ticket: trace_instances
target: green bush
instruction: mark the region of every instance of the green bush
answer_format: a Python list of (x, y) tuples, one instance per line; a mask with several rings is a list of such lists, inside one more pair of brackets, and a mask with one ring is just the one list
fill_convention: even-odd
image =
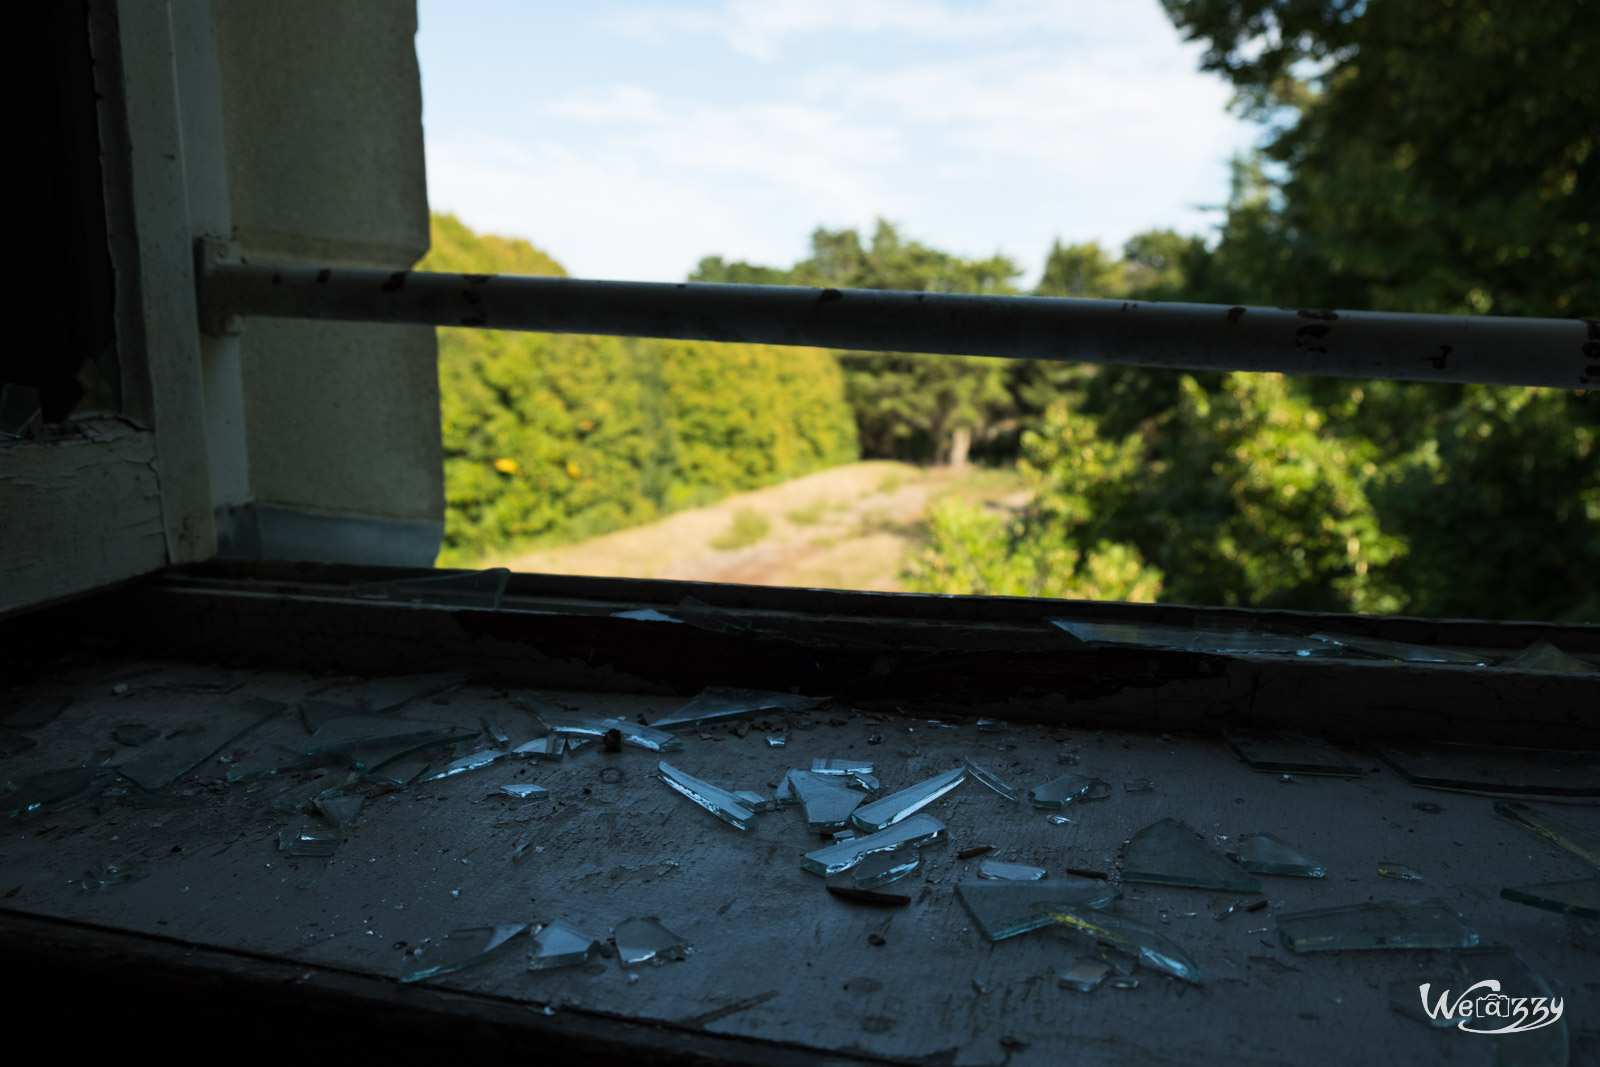
[(712, 547), (720, 551), (727, 551), (751, 546), (765, 538), (770, 531), (770, 521), (764, 516), (748, 509), (738, 509), (734, 514), (728, 530), (710, 543)]

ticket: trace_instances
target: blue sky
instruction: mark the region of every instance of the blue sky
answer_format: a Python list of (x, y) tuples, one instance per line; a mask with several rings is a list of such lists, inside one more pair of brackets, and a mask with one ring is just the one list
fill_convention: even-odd
[(1258, 130), (1226, 113), (1229, 92), (1219, 78), (1197, 72), (1198, 47), (1182, 43), (1154, 0), (709, 0), (673, 3), (420, 0), (418, 50), (422, 74), (430, 202), (479, 230), (529, 238), (580, 277), (678, 281), (706, 254), (783, 266), (805, 257), (813, 228), (869, 227), (882, 215), (925, 244), (967, 256), (1011, 255), (1034, 279), (1053, 240), (1120, 242), (1153, 225), (1206, 233), (1217, 217), (1201, 209), (1226, 199), (1229, 157), (1254, 142)]

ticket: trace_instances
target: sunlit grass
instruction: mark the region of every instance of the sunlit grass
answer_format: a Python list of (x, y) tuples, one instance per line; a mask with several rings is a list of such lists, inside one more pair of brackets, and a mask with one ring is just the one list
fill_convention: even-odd
[(729, 551), (754, 545), (766, 537), (772, 528), (768, 517), (746, 508), (736, 510), (728, 529), (710, 542), (712, 548), (721, 551)]

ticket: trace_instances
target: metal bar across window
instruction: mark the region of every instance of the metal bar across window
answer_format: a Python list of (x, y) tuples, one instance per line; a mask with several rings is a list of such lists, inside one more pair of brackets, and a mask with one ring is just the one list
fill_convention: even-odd
[(1600, 387), (1600, 323), (1578, 320), (1524, 319), (909, 292), (686, 283), (681, 284), (243, 264), (224, 259), (224, 246), (211, 244), (200, 253), (199, 294), (203, 325), (212, 333), (228, 328), (235, 317), (258, 316), (639, 337), (1014, 358), (1210, 370), (1576, 388)]

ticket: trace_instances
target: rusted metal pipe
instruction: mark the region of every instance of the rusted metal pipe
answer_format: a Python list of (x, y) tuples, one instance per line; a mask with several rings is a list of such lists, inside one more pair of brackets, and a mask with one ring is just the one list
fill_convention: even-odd
[(895, 351), (1218, 370), (1575, 388), (1600, 387), (1600, 322), (1408, 314), (744, 285), (645, 283), (554, 278), (244, 264), (228, 261), (226, 245), (207, 244), (200, 252), (199, 288), (203, 327), (221, 333), (236, 318), (258, 316), (784, 345), (872, 351)]

